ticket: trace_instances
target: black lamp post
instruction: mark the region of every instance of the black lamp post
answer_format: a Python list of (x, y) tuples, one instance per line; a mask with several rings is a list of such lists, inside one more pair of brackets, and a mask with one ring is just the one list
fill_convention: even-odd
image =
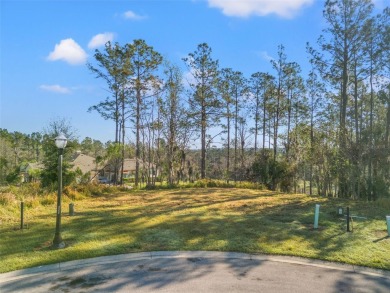
[(56, 248), (64, 248), (65, 244), (62, 239), (61, 234), (61, 207), (62, 185), (62, 167), (63, 151), (67, 143), (67, 140), (63, 133), (61, 134), (55, 138), (55, 143), (58, 149), (59, 149), (58, 168), (58, 184), (57, 203), (56, 226), (55, 236), (53, 242), (53, 247)]

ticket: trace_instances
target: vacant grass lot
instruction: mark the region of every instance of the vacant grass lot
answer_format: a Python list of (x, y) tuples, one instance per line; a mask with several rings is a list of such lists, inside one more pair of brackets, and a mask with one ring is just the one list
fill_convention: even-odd
[[(67, 245), (66, 249), (54, 250), (50, 248), (55, 229), (55, 204), (51, 203), (45, 206), (37, 205), (26, 209), (25, 221), (29, 228), (20, 231), (18, 209), (0, 205), (0, 272), (4, 272), (41, 265), (65, 261), (99, 256), (143, 251), (180, 250), (237, 251), (241, 252), (292, 255), (347, 263), (390, 270), (390, 239), (387, 235), (385, 217), (390, 211), (378, 204), (313, 197), (299, 194), (284, 194), (258, 190), (209, 188), (207, 189), (183, 189), (156, 191), (133, 191), (129, 193), (110, 194), (86, 198), (75, 202), (75, 216), (68, 216), (68, 201), (63, 202), (62, 235)], [(346, 232), (346, 222), (336, 214), (338, 206), (347, 206), (351, 207), (351, 214), (366, 217), (353, 223), (354, 232), (350, 233)], [(313, 230), (314, 214), (314, 206), (321, 203), (319, 229)]]

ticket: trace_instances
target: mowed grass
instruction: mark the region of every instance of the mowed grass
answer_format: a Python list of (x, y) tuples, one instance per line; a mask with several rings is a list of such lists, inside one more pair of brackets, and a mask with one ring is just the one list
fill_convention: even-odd
[[(51, 248), (51, 243), (54, 237), (56, 208), (54, 204), (42, 205), (26, 208), (25, 221), (29, 228), (19, 230), (19, 215), (16, 207), (0, 206), (0, 273), (25, 268), (71, 260), (134, 252), (170, 250), (193, 251), (199, 250), (214, 251), (229, 251), (299, 256), (346, 263), (390, 270), (390, 239), (387, 235), (385, 215), (390, 213), (383, 205), (371, 203), (314, 197), (301, 194), (283, 194), (275, 192), (245, 189), (199, 188), (156, 191), (134, 191), (86, 198), (75, 202), (75, 216), (68, 216), (68, 201), (63, 202), (62, 236), (67, 245), (66, 248), (57, 250)], [(353, 225), (354, 231), (350, 233), (346, 232), (346, 221), (336, 213), (338, 206), (350, 206), (352, 214), (368, 218), (354, 221)], [(319, 228), (313, 229), (315, 204), (321, 204)]]

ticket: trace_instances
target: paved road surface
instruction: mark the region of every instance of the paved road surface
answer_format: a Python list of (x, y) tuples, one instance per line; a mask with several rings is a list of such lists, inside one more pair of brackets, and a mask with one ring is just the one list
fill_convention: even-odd
[(224, 293), (245, 292), (300, 292), (377, 292), (390, 293), (390, 272), (367, 269), (359, 267), (297, 258), (244, 254), (238, 253), (203, 252), (151, 252), (112, 256), (63, 263), (7, 273), (0, 275), (0, 293), (17, 292), (137, 292), (218, 292)]

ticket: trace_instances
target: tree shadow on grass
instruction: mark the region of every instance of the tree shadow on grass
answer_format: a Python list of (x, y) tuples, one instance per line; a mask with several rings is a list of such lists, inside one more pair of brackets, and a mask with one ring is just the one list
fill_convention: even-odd
[[(326, 201), (320, 198), (308, 198), (304, 196), (284, 195), (276, 195), (272, 192), (237, 190), (201, 189), (197, 195), (193, 195), (194, 190), (177, 190), (158, 193), (146, 192), (125, 195), (121, 194), (99, 198), (102, 202), (90, 207), (86, 206), (78, 212), (76, 203), (76, 213), (75, 217), (63, 216), (63, 236), (69, 247), (57, 253), (65, 260), (141, 251), (166, 250), (195, 250), (238, 251), (252, 253), (269, 253), (276, 250), (279, 254), (307, 256), (333, 260), (335, 252), (340, 252), (353, 246), (356, 238), (348, 236), (335, 214), (336, 208), (341, 201)], [(46, 222), (38, 221), (45, 228), (33, 227), (24, 237), (39, 237), (33, 245), (43, 251), (51, 249), (44, 244), (50, 242), (54, 234), (55, 216), (51, 225), (47, 223), (48, 216), (41, 216)], [(313, 230), (314, 208), (316, 202), (321, 202), (320, 229)], [(10, 237), (6, 243), (12, 246), (22, 238)], [(30, 266), (43, 264), (41, 259), (37, 262), (31, 261)], [(57, 258), (47, 259), (47, 263), (57, 262)], [(272, 203), (271, 196), (277, 197), (278, 201)], [(21, 252), (32, 248), (21, 246)]]
[(390, 240), (390, 236), (387, 236), (380, 238), (373, 241), (373, 243), (375, 243), (385, 240)]
[[(230, 208), (230, 214), (225, 215), (218, 210), (215, 205), (232, 203), (238, 200), (249, 200), (255, 198), (250, 196), (242, 196), (237, 198), (224, 198), (220, 200), (215, 200), (211, 203), (204, 202), (188, 205), (149, 206), (145, 211), (145, 207), (129, 208), (127, 214), (120, 208), (112, 209), (79, 216), (78, 222), (83, 224), (79, 228), (88, 240), (88, 235), (98, 230), (101, 238), (105, 239), (117, 236), (118, 233), (131, 236), (133, 240), (128, 245), (128, 252), (135, 248), (143, 250), (175, 250), (179, 249), (190, 250), (215, 250), (253, 252), (266, 252), (261, 242), (266, 241), (268, 245), (281, 246), (293, 237), (308, 241), (311, 248), (317, 251), (317, 256), (325, 258), (332, 253), (350, 245), (351, 239), (337, 239), (342, 233), (322, 235), (320, 231), (313, 231), (312, 227), (313, 215), (312, 208), (314, 203), (291, 202), (257, 209), (246, 204), (238, 205)], [(295, 254), (293, 248), (285, 254)], [(69, 226), (69, 232), (77, 228)], [(206, 210), (198, 210), (206, 207)]]

